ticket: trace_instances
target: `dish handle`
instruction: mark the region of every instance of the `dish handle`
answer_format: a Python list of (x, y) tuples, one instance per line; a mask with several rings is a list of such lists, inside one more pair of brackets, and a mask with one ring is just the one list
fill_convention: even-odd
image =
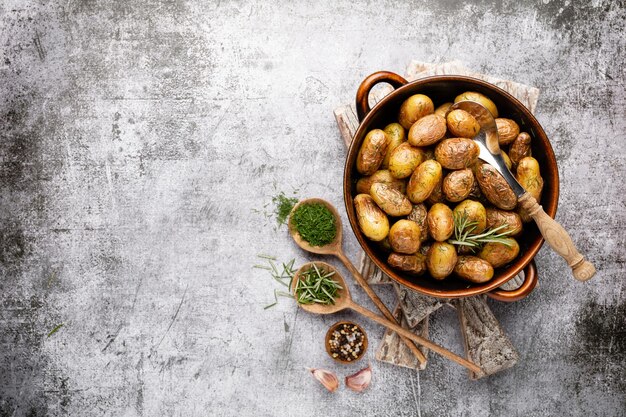
[(518, 289), (509, 291), (497, 289), (486, 294), (491, 298), (500, 301), (507, 302), (511, 302), (520, 300), (526, 297), (535, 287), (538, 281), (537, 268), (534, 259), (524, 268), (524, 281)]
[(384, 71), (380, 71), (372, 74), (365, 78), (360, 85), (357, 91), (356, 98), (356, 104), (357, 114), (359, 122), (362, 122), (371, 109), (369, 105), (369, 93), (376, 84), (383, 82), (388, 83), (395, 89), (400, 87), (408, 83), (408, 81), (399, 75), (392, 72)]

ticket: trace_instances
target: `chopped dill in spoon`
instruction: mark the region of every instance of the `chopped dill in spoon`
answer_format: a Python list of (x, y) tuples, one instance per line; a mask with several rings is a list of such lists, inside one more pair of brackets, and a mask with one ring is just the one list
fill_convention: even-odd
[(311, 203), (307, 204), (303, 204), (295, 210), (291, 218), (291, 222), (293, 226), (304, 240), (310, 244), (318, 247), (326, 245), (330, 243), (335, 239), (337, 232), (334, 215), (326, 206), (320, 203)]

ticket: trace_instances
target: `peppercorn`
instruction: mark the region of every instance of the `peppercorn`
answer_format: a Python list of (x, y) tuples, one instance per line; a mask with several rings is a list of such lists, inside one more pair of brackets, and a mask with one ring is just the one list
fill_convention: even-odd
[(360, 359), (367, 347), (367, 338), (365, 333), (361, 327), (353, 323), (347, 322), (340, 322), (333, 325), (327, 333), (326, 340), (326, 345), (327, 351), (332, 358), (344, 362), (351, 362)]

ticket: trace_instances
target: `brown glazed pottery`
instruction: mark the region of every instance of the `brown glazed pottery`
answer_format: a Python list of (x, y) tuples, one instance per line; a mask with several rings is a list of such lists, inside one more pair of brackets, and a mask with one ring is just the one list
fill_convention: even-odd
[[(386, 262), (387, 254), (373, 242), (369, 241), (359, 229), (353, 201), (356, 194), (356, 182), (360, 176), (355, 169), (358, 151), (368, 131), (377, 128), (383, 129), (389, 123), (396, 122), (401, 103), (413, 94), (425, 94), (433, 100), (435, 107), (454, 100), (456, 96), (466, 91), (476, 91), (489, 97), (497, 106), (500, 116), (515, 120), (520, 125), (520, 130), (528, 132), (532, 138), (532, 154), (540, 164), (544, 185), (540, 203), (547, 214), (554, 219), (556, 213), (559, 194), (559, 178), (555, 155), (548, 139), (540, 124), (525, 106), (511, 95), (498, 87), (481, 80), (465, 76), (445, 75), (423, 78), (410, 83), (400, 76), (390, 72), (378, 72), (368, 76), (361, 84), (356, 95), (356, 107), (360, 124), (348, 151), (344, 172), (344, 200), (349, 221), (358, 241), (366, 253), (383, 272), (400, 284), (426, 295), (444, 298), (455, 298), (472, 296), (484, 293), (495, 299), (503, 301), (516, 301), (531, 293), (537, 282), (537, 271), (533, 259), (543, 244), (544, 240), (534, 222), (524, 224), (524, 233), (517, 238), (520, 245), (520, 255), (510, 264), (496, 270), (493, 279), (483, 284), (472, 284), (451, 276), (441, 281), (433, 280), (427, 273), (419, 277), (411, 276), (390, 267)], [(371, 109), (368, 101), (371, 90), (377, 83), (390, 83), (395, 89)], [(506, 291), (497, 288), (524, 270), (526, 280), (518, 290)]]

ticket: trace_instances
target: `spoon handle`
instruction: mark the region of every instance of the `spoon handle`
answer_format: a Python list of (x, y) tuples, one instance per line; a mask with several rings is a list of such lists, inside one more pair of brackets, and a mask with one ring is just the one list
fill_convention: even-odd
[(444, 357), (453, 361), (463, 366), (477, 374), (482, 373), (482, 370), (475, 364), (426, 339), (419, 336), (396, 324), (351, 301), (348, 305), (349, 308), (362, 315), (394, 331), (400, 335), (428, 348)]
[(545, 213), (543, 209), (537, 202), (535, 198), (526, 192), (518, 200), (521, 207), (533, 218), (545, 240), (553, 249), (556, 252), (567, 261), (573, 272), (574, 277), (580, 281), (586, 281), (593, 277), (596, 272), (594, 265), (585, 259), (577, 250), (570, 236), (561, 225)]
[[(354, 277), (359, 285), (361, 286), (383, 315), (390, 321), (397, 325), (397, 322), (393, 315), (373, 290), (357, 269), (340, 249), (336, 254), (339, 259), (351, 273)], [(423, 366), (427, 362), (425, 357), (415, 344), (405, 337), (401, 336), (403, 341)]]

